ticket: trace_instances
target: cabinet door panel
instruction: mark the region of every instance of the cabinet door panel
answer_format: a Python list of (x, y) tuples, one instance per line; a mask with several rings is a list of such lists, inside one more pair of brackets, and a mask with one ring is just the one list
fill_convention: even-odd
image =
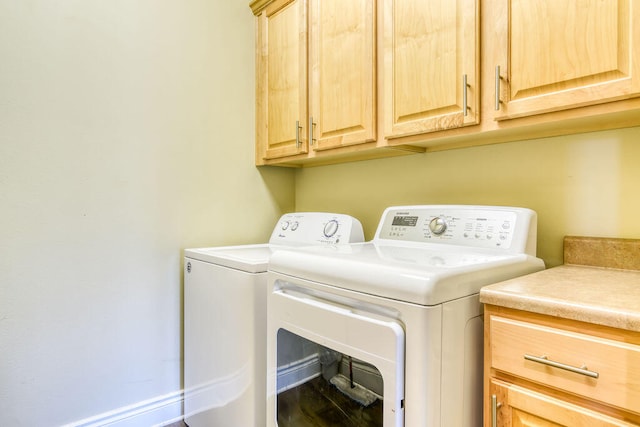
[(507, 73), (502, 73), (504, 89), (501, 95), (502, 101), (501, 110), (497, 118), (510, 118), (577, 107), (632, 97), (640, 95), (640, 21), (640, 7), (631, 0), (545, 0), (529, 1), (509, 0), (508, 44), (505, 48), (508, 53), (501, 67), (506, 66)]
[[(631, 423), (616, 419), (576, 405), (521, 387), (495, 380), (491, 380), (490, 390), (491, 394), (496, 395), (499, 406), (497, 410), (497, 426), (506, 427), (551, 427), (574, 426), (605, 427), (630, 427), (636, 425)], [(488, 415), (485, 425), (490, 425), (492, 413)]]
[[(479, 91), (477, 85), (478, 17), (476, 0), (466, 0), (454, 2), (447, 0), (424, 1), (417, 0), (384, 0), (384, 41), (385, 137), (392, 138), (458, 127), (479, 122), (477, 106)], [(466, 98), (468, 109), (465, 117), (463, 103)], [(467, 76), (467, 88), (463, 88), (463, 75)]]
[(376, 141), (375, 125), (376, 85), (375, 0), (311, 0), (311, 72), (312, 76), (311, 93), (311, 115), (315, 124), (313, 131), (315, 139), (312, 143), (316, 151), (365, 142)]
[[(258, 140), (267, 142), (264, 152), (264, 159), (277, 158), (307, 152), (306, 144), (307, 90), (307, 41), (306, 34), (307, 30), (305, 0), (295, 0), (286, 2), (282, 1), (271, 4), (260, 18), (261, 27), (259, 31), (263, 55), (257, 78), (259, 86), (258, 96), (263, 104), (259, 106), (258, 117)], [(296, 130), (296, 121), (302, 127)]]

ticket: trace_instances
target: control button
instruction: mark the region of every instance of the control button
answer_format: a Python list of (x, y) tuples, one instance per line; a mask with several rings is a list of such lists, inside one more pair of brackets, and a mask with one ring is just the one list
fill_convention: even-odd
[(296, 231), (297, 230), (299, 226), (299, 222), (298, 221), (294, 221), (291, 225), (291, 229), (292, 231)]
[(281, 225), (282, 230), (287, 230), (290, 224), (290, 222), (288, 221), (283, 221)]
[(491, 240), (493, 236), (491, 235), (493, 234), (487, 234), (486, 236), (487, 240)]
[(506, 230), (510, 228), (510, 223), (506, 221), (502, 224), (502, 228)]
[(429, 224), (429, 228), (433, 234), (437, 235), (441, 235), (445, 232), (447, 228), (447, 224), (444, 218), (442, 217), (436, 217), (431, 220)]
[(339, 226), (339, 224), (337, 220), (330, 220), (325, 226), (323, 231), (325, 236), (325, 237), (329, 238), (334, 236), (338, 230)]

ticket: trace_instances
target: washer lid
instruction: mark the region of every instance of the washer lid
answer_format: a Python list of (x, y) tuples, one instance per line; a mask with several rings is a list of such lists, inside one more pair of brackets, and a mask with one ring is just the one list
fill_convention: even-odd
[(434, 305), (477, 293), (483, 286), (544, 269), (543, 260), (524, 254), (516, 254), (499, 251), (439, 245), (393, 245), (370, 242), (366, 243), (336, 246), (309, 247), (294, 251), (282, 250), (275, 251), (270, 260), (269, 270), (297, 278), (377, 296), (423, 305)]
[(235, 269), (250, 273), (259, 273), (266, 272), (270, 256), (274, 251), (276, 246), (267, 244), (258, 244), (254, 245), (247, 245), (205, 248), (189, 249), (185, 249), (185, 257)]

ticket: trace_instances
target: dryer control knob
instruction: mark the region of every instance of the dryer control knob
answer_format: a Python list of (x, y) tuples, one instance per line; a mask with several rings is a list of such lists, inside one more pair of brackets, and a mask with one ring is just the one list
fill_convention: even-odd
[(435, 217), (430, 221), (429, 226), (429, 228), (433, 234), (437, 235), (441, 235), (445, 232), (447, 228), (447, 224), (444, 218), (442, 217)]
[(332, 220), (326, 223), (323, 231), (325, 236), (325, 237), (329, 238), (334, 236), (338, 230), (339, 226), (339, 224), (337, 220)]

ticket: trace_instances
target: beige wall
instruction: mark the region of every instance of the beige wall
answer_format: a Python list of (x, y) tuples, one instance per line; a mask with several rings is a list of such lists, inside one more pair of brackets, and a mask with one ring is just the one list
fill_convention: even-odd
[(267, 239), (279, 214), (293, 209), (293, 171), (281, 169), (258, 170), (254, 166), (254, 19), (246, 1), (94, 0), (0, 0), (0, 329), (0, 426), (54, 426), (96, 416), (98, 423), (131, 415), (136, 409), (150, 410), (126, 425), (150, 425), (181, 415), (182, 250), (186, 247), (260, 242)]
[(296, 172), (296, 209), (342, 211), (362, 220), (367, 238), (372, 238), (379, 218), (384, 208), (391, 205), (452, 203), (525, 206), (538, 212), (538, 254), (550, 266), (562, 264), (562, 239), (564, 235), (580, 235), (640, 238), (640, 127), (620, 130), (599, 132), (423, 154), (300, 170)]

